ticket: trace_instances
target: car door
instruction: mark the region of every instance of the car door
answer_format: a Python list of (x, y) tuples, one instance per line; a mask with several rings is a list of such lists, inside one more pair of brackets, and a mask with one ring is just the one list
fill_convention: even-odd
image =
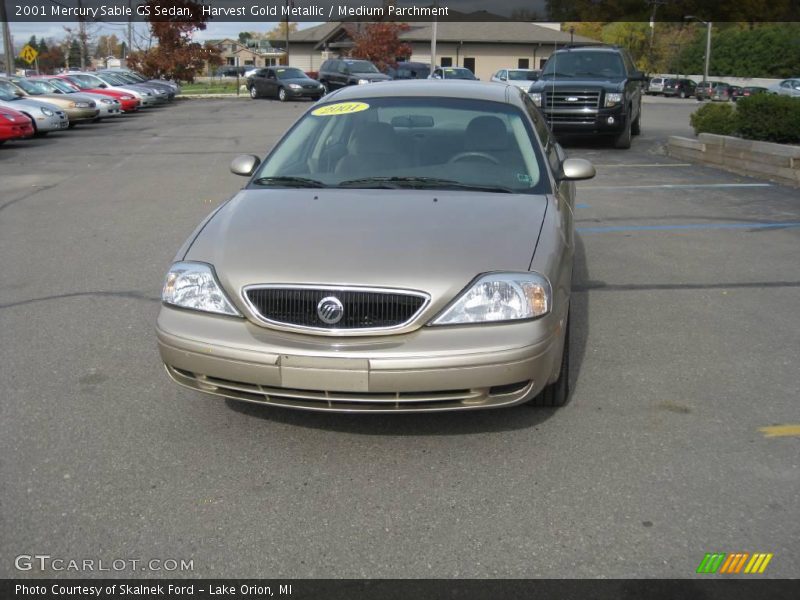
[(278, 92), (278, 83), (277, 76), (276, 72), (274, 68), (270, 68), (266, 70), (266, 76), (264, 82), (265, 89), (264, 90), (264, 94), (268, 97), (276, 97)]
[(623, 51), (622, 55), (626, 73), (626, 99), (628, 99), (632, 108), (631, 118), (635, 120), (641, 110), (641, 100), (642, 76), (636, 67), (630, 55), (627, 51)]
[(336, 83), (337, 87), (342, 87), (347, 86), (350, 74), (350, 69), (345, 61), (339, 61), (337, 66), (336, 77)]
[(265, 79), (266, 69), (260, 69), (254, 73), (252, 77), (252, 86), (255, 88), (258, 95), (262, 96), (266, 93), (265, 86)]

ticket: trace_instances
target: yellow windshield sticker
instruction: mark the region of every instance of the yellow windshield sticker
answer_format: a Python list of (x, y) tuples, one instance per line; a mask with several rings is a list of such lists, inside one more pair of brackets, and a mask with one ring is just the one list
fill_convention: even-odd
[(311, 114), (315, 116), (332, 116), (350, 114), (363, 111), (369, 109), (369, 104), (361, 102), (343, 102), (345, 103), (340, 103), (323, 106), (313, 110)]

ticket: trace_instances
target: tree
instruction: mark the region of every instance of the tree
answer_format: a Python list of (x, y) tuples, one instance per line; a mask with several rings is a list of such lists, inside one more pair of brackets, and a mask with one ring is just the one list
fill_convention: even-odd
[[(145, 51), (132, 52), (128, 56), (128, 64), (133, 68), (141, 71), (148, 77), (165, 77), (181, 81), (193, 81), (196, 74), (204, 68), (206, 64), (217, 65), (222, 63), (218, 49), (192, 41), (191, 36), (196, 31), (206, 29), (206, 23), (211, 17), (202, 15), (200, 4), (194, 0), (148, 0), (147, 4), (150, 8), (149, 24), (153, 37), (157, 40), (158, 45)], [(164, 8), (184, 9), (174, 12), (190, 14), (188, 16), (163, 16)], [(162, 16), (156, 16), (156, 7), (162, 8)]]
[(72, 39), (70, 43), (68, 52), (67, 57), (68, 66), (73, 67), (80, 66), (81, 62), (81, 52), (80, 45), (77, 39)]
[(116, 35), (113, 34), (109, 35), (102, 35), (98, 37), (96, 47), (95, 46), (94, 58), (105, 58), (110, 56), (119, 57), (121, 49), (119, 40)]
[(251, 32), (240, 32), (238, 35), (238, 39), (240, 43), (246, 46), (247, 46), (249, 41), (251, 41), (254, 37), (253, 33)]
[(399, 40), (400, 33), (410, 30), (409, 25), (405, 23), (385, 22), (376, 22), (364, 25), (353, 33), (354, 46), (351, 51), (351, 56), (370, 60), (381, 70), (385, 70), (389, 66), (395, 66), (398, 58), (411, 56), (412, 50), (410, 45)]
[[(265, 38), (269, 40), (285, 40), (287, 28), (287, 21), (281, 21), (271, 30), (266, 34)], [(298, 29), (298, 24), (295, 22), (288, 22), (288, 30), (290, 34), (295, 33)]]

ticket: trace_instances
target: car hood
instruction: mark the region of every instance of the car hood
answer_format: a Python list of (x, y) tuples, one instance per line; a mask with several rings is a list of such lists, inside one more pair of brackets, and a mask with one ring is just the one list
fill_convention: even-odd
[(438, 190), (385, 190), (272, 189), (241, 191), (209, 221), (189, 248), (185, 259), (213, 264), (222, 285), (238, 304), (243, 285), (269, 283), (381, 286), (425, 291), (432, 295), (432, 308), (441, 308), (480, 273), (499, 270), (525, 271), (529, 268), (547, 205), (547, 196)]
[(306, 85), (311, 85), (318, 86), (319, 82), (315, 80), (308, 78), (289, 78), (285, 79), (281, 79), (280, 81), (287, 84), (296, 84), (305, 86)]
[(551, 78), (541, 79), (533, 83), (530, 89), (534, 92), (541, 92), (545, 90), (557, 89), (581, 89), (594, 90), (598, 89), (613, 90), (624, 90), (624, 80), (618, 77), (605, 79), (601, 78), (565, 78), (552, 80)]
[(17, 100), (5, 101), (0, 100), (0, 104), (13, 108), (16, 110), (22, 110), (27, 108), (28, 110), (37, 109), (44, 107), (52, 111), (63, 112), (63, 109), (53, 103), (37, 100), (32, 97), (25, 97)]

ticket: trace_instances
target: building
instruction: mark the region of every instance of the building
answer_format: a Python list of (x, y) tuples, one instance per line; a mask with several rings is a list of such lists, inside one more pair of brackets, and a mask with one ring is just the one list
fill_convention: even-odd
[(281, 42), (265, 40), (254, 41), (246, 46), (237, 40), (227, 38), (219, 40), (208, 40), (205, 45), (216, 47), (220, 52), (223, 61), (222, 66), (248, 67), (261, 67), (279, 64), (285, 59), (285, 51)]
[[(556, 47), (570, 44), (598, 43), (594, 40), (561, 31), (560, 24), (507, 22), (438, 22), (437, 30), (436, 64), (443, 66), (457, 66), (469, 68), (482, 80), (488, 80), (494, 73), (502, 68), (540, 68)], [(306, 71), (318, 71), (322, 62), (328, 58), (348, 55), (353, 46), (352, 36), (362, 24), (331, 22), (297, 31), (290, 35), (289, 63)], [(396, 57), (413, 61), (427, 63), (431, 62), (432, 23), (409, 23), (410, 29), (400, 34), (400, 39), (411, 46), (412, 54), (408, 57)]]

